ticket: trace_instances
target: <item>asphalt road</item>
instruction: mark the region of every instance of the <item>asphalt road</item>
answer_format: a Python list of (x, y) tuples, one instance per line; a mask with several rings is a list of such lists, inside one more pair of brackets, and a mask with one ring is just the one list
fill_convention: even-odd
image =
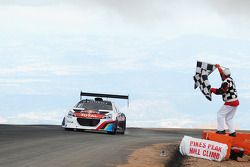
[(101, 133), (84, 132), (74, 131), (66, 131), (59, 126), (52, 126), (36, 125), (32, 126), (0, 125), (0, 167), (70, 167), (68, 166), (77, 167), (112, 167), (121, 164), (126, 163), (128, 155), (136, 149), (149, 145), (157, 143), (170, 143), (174, 141), (181, 141), (182, 137), (185, 135), (196, 137), (201, 137), (201, 130), (168, 129), (164, 129), (156, 130), (150, 129), (128, 128), (125, 135), (112, 135)]

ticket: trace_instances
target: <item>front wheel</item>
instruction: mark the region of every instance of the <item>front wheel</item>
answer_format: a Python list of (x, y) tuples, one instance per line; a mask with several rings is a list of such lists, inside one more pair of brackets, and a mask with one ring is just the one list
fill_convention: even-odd
[(111, 132), (107, 132), (110, 134), (111, 134), (115, 135), (117, 132), (117, 127), (118, 121), (117, 119), (113, 125), (113, 128)]
[(65, 124), (65, 117), (64, 117), (62, 122), (62, 126), (66, 125)]

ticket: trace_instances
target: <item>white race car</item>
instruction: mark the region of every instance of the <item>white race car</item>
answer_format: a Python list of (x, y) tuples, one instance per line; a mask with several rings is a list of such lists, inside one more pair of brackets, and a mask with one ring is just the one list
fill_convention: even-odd
[[(89, 130), (102, 131), (113, 134), (119, 133), (124, 134), (126, 129), (126, 118), (125, 114), (120, 112), (113, 102), (108, 100), (104, 100), (103, 97), (108, 98), (129, 99), (129, 96), (123, 95), (102, 94), (98, 93), (92, 93), (80, 92), (80, 101), (68, 112), (65, 115), (62, 122), (62, 127), (66, 130), (71, 130), (78, 129)], [(82, 99), (82, 96), (89, 96), (96, 97), (93, 99)]]

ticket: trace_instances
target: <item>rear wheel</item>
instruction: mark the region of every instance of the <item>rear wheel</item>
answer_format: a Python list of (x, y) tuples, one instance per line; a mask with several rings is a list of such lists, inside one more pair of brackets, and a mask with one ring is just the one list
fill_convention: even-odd
[(122, 129), (123, 129), (121, 133), (121, 134), (125, 134), (126, 128), (126, 118), (123, 123)]

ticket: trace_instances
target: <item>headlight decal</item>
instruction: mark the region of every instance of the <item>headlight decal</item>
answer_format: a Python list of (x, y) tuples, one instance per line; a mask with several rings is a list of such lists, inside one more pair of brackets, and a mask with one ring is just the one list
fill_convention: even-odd
[(74, 112), (70, 111), (68, 112), (68, 116), (73, 117), (74, 117)]
[(103, 119), (112, 119), (112, 114), (107, 114), (103, 116)]

